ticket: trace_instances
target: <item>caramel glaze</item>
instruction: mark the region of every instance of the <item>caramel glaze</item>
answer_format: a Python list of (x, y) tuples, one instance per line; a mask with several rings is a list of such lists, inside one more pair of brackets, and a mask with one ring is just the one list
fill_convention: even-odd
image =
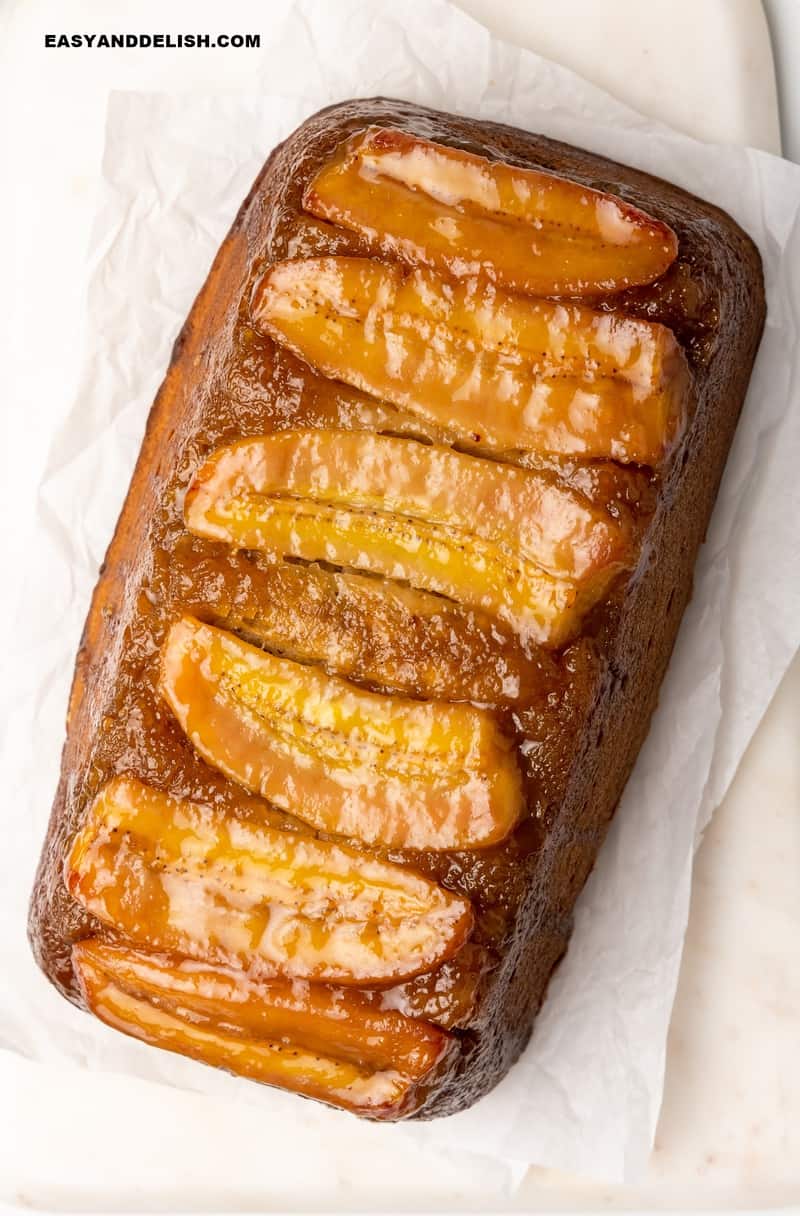
[[(340, 106), (328, 124), (323, 114), (293, 149), (276, 153), (277, 196), (253, 195), (237, 222), (247, 230), (249, 267), (238, 313), (199, 355), (198, 385), (185, 417), (174, 418), (168, 466), (157, 470), (165, 485), (150, 520), (145, 552), (133, 556), (125, 600), (111, 629), (114, 653), (104, 674), (102, 704), (93, 700), (94, 737), (84, 765), (71, 770), (61, 791), (69, 811), (59, 819), (42, 871), (34, 911), (35, 949), (52, 978), (73, 1001), (80, 1001), (70, 963), (71, 942), (91, 934), (114, 942), (115, 932), (86, 916), (63, 890), (60, 861), (89, 802), (113, 775), (127, 773), (174, 795), (263, 819), (265, 806), (201, 761), (156, 691), (158, 656), (168, 626), (184, 611), (253, 636), (246, 623), (270, 597), (271, 579), (281, 580), (288, 612), (299, 612), (287, 633), (303, 634), (300, 613), (305, 573), (292, 566), (274, 571), (262, 558), (188, 535), (182, 520), (183, 495), (198, 464), (221, 444), (287, 427), (341, 427), (432, 437), (400, 412), (320, 375), (251, 327), (248, 307), (254, 284), (271, 261), (287, 257), (366, 253), (358, 237), (300, 214), (300, 198), (311, 175), (338, 142), (369, 122), (395, 124), (485, 155), (520, 159), (518, 132), (436, 116), (401, 103), (377, 102)], [(462, 1073), (495, 1011), (487, 995), (515, 933), (515, 921), (532, 882), (538, 858), (559, 811), (601, 682), (608, 677), (608, 658), (631, 577), (624, 576), (586, 622), (582, 636), (559, 654), (525, 653), (507, 628), (487, 629), (466, 611), (458, 627), (435, 643), (452, 647), (454, 665), (480, 678), (484, 696), (517, 740), (528, 811), (509, 839), (484, 850), (440, 854), (391, 852), (390, 859), (405, 862), (472, 900), (477, 922), (472, 939), (457, 957), (435, 973), (371, 995), (372, 1000), (457, 1029), (463, 1040)], [(675, 207), (665, 216), (679, 234), (681, 251), (674, 267), (657, 283), (593, 301), (594, 305), (662, 322), (674, 330), (695, 372), (702, 372), (716, 350), (720, 281), (712, 265), (703, 265), (689, 213)], [(638, 519), (644, 533), (659, 502), (660, 480), (653, 471), (603, 463), (596, 467), (564, 464), (559, 471), (573, 486), (613, 514), (623, 511)], [(541, 893), (537, 925), (547, 974), (567, 945), (572, 908)], [(641, 200), (643, 189), (591, 178), (592, 157), (578, 162), (574, 175), (597, 188)], [(574, 840), (562, 862), (585, 873), (598, 846), (591, 834)], [(566, 173), (563, 147), (539, 140), (534, 163)], [(498, 1074), (520, 1050), (528, 1033), (524, 1028), (504, 1050), (507, 1060), (492, 1066)], [(500, 690), (509, 668), (519, 675), (519, 695), (511, 698)], [(407, 640), (411, 651), (429, 636), (419, 621)], [(266, 242), (252, 245), (252, 231), (268, 232)], [(78, 675), (74, 699), (87, 694)], [(349, 620), (353, 629), (365, 628), (357, 613)], [(425, 695), (406, 680), (404, 692)], [(272, 810), (271, 822), (292, 824)], [(468, 1101), (471, 1081), (455, 1106)]]

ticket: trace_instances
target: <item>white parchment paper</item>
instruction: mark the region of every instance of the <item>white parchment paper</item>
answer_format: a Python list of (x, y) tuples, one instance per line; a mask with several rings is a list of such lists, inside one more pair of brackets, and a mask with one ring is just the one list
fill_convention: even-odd
[[(37, 1058), (73, 1061), (259, 1103), (266, 1125), (293, 1123), (300, 1143), (342, 1134), (368, 1146), (398, 1136), (453, 1154), (471, 1152), (519, 1163), (538, 1163), (619, 1181), (639, 1175), (650, 1151), (662, 1093), (665, 1044), (687, 919), (693, 850), (800, 640), (800, 589), (797, 572), (800, 495), (800, 356), (797, 342), (800, 301), (800, 168), (753, 150), (705, 146), (648, 121), (566, 70), (500, 42), (443, 0), (363, 5), (357, 0), (285, 0), (264, 35), (263, 93), (257, 96), (114, 94), (109, 102), (102, 198), (92, 244), (86, 372), (76, 401), (52, 401), (53, 437), (26, 566), (9, 598), (8, 650), (0, 693), (5, 808), (0, 893), (0, 1045)], [(464, 1114), (423, 1126), (375, 1128), (126, 1040), (65, 1005), (37, 974), (23, 936), (27, 897), (53, 791), (74, 653), (94, 581), (127, 486), (149, 409), (177, 332), (242, 199), (270, 149), (316, 108), (340, 99), (379, 93), (548, 133), (662, 175), (727, 209), (758, 242), (766, 267), (769, 315), (758, 361), (658, 713), (598, 864), (578, 905), (575, 932), (523, 1059), (493, 1093)]]

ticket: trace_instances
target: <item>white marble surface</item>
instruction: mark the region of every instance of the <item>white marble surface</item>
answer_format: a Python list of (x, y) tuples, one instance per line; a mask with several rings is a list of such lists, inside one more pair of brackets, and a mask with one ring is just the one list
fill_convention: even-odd
[[(769, 34), (760, 0), (454, 0), (457, 4), (502, 38), (528, 48), (572, 69), (625, 103), (688, 134), (713, 142), (742, 143), (781, 153), (775, 80)], [(797, 0), (785, 0), (798, 8)]]
[[(391, 1168), (393, 1208), (524, 1208), (772, 1206), (800, 1200), (800, 954), (797, 950), (800, 903), (800, 764), (796, 747), (800, 664), (796, 661), (761, 727), (699, 853), (689, 934), (671, 1035), (664, 1111), (648, 1179), (644, 1187), (614, 1191), (531, 1171), (512, 1200), (497, 1193), (501, 1179), (489, 1173), (479, 1193), (460, 1194), (457, 1166), (434, 1155), (404, 1161), (376, 1140), (368, 1176), (377, 1180)], [(257, 1112), (126, 1079), (56, 1070), (0, 1054), (0, 1198), (35, 1205), (145, 1210), (282, 1209), (303, 1206), (374, 1209), (387, 1201), (385, 1186), (360, 1183), (344, 1163), (321, 1156), (298, 1190), (285, 1172), (265, 1181)], [(758, 0), (618, 0), (600, 5), (593, 0), (462, 0), (462, 6), (503, 35), (560, 60), (644, 111), (700, 136), (777, 149), (777, 127), (767, 34)], [(13, 215), (15, 273), (44, 272), (40, 235), (57, 213), (58, 239), (46, 250), (52, 282), (58, 283), (63, 313), (50, 357), (62, 367), (65, 392), (74, 380), (79, 350), (81, 269), (102, 134), (103, 94), (109, 86), (147, 88), (246, 84), (246, 53), (216, 55), (212, 64), (169, 54), (125, 53), (76, 67), (64, 59), (46, 64), (38, 49), (44, 29), (97, 29), (100, 3), (27, 0), (0, 12), (7, 34), (0, 45), (0, 86), (26, 121), (5, 132), (16, 169), (59, 183), (55, 192), (36, 192), (37, 204)], [(9, 319), (15, 379), (26, 387), (30, 434), (36, 437), (36, 392), (44, 376), (21, 336), (37, 305), (28, 295)], [(220, 22), (179, 1), (172, 6), (172, 27), (216, 29)], [(145, 3), (122, 28), (157, 26), (158, 5)], [(233, 2), (226, 6), (226, 28), (251, 28)], [(42, 105), (27, 85), (47, 78), (53, 104)], [(114, 0), (101, 8), (124, 18), (132, 7)]]
[(800, 74), (797, 70), (797, 63), (800, 56), (800, 4), (795, 0), (763, 0), (770, 31), (777, 76), (783, 155), (800, 164)]

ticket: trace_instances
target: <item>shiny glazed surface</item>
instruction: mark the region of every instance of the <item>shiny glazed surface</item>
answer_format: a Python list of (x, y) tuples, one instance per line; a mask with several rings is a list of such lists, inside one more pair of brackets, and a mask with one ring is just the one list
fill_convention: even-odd
[(243, 820), (227, 812), (168, 797), (134, 780), (118, 777), (97, 797), (73, 846), (64, 877), (74, 898), (95, 916), (117, 928), (139, 946), (175, 952), (200, 961), (241, 967), (254, 977), (278, 975), (351, 984), (387, 983), (425, 972), (454, 955), (468, 937), (473, 923), (468, 902), (404, 867), (379, 860), (343, 845)]
[(304, 429), (220, 449), (197, 473), (186, 494), (185, 519), (190, 531), (250, 549), (371, 572), (446, 596), (450, 600), (486, 611), (514, 628), (523, 641), (559, 645), (576, 632), (583, 612), (599, 599), (615, 575), (636, 560), (629, 530), (549, 475), (484, 460), (438, 445), (424, 445), (406, 438)]
[(488, 712), (467, 705), (400, 699), (363, 691), (342, 679), (263, 652), (229, 633), (184, 617), (171, 630), (163, 651), (161, 690), (195, 748), (213, 766), (272, 804), (318, 829), (380, 847), (444, 849), (483, 847), (507, 836), (522, 811), (521, 781), (510, 744)]
[(260, 984), (213, 971), (187, 971), (185, 963), (172, 963), (160, 957), (106, 947), (90, 939), (75, 946), (72, 957), (87, 1007), (106, 1024), (151, 1044), (235, 1071), (254, 1080), (278, 1086), (373, 1118), (396, 1117), (411, 1089), (441, 1058), (448, 1045), (443, 1032), (395, 1014), (375, 1014), (346, 993), (309, 999), (294, 987)]
[(73, 947), (73, 959), (84, 975), (91, 970), (116, 986), (150, 1001), (176, 1015), (197, 1019), (256, 1040), (281, 1040), (367, 1068), (395, 1068), (414, 1079), (426, 1074), (453, 1042), (442, 1029), (390, 1009), (379, 1008), (354, 989), (292, 980), (258, 980), (238, 970), (204, 965), (170, 955), (148, 954), (87, 939)]
[[(102, 945), (126, 946), (109, 921), (130, 913), (122, 901), (105, 922), (62, 894), (61, 866), (99, 791), (121, 773), (204, 808), (212, 823), (237, 822), (247, 840), (306, 833), (292, 815), (265, 804), (202, 760), (159, 692), (160, 655), (173, 623), (186, 614), (239, 633), (245, 639), (376, 692), (477, 704), (513, 743), (526, 810), (506, 838), (487, 847), (440, 851), (390, 848), (375, 861), (429, 880), (436, 908), (447, 891), (469, 904), (471, 921), (439, 919), (425, 937), (396, 935), (401, 971), (379, 976), (361, 945), (359, 995), (370, 1008), (393, 1011), (454, 1030), (457, 1045), (409, 1092), (407, 1081), (392, 1091), (390, 1115), (462, 1108), (501, 1076), (523, 1045), (551, 969), (564, 949), (573, 906), (646, 725), (663, 665), (656, 664), (624, 758), (610, 761), (592, 783), (586, 752), (604, 749), (596, 711), (611, 688), (624, 689), (629, 670), (616, 657), (629, 599), (651, 583), (650, 528), (662, 505), (670, 503), (688, 451), (682, 438), (659, 470), (539, 452), (502, 452), (504, 477), (530, 471), (604, 541), (577, 554), (589, 576), (608, 562), (619, 564), (568, 646), (546, 652), (485, 609), (368, 573), (278, 560), (280, 547), (239, 548), (223, 534), (190, 530), (194, 477), (221, 450), (281, 432), (347, 431), (352, 439), (401, 436), (414, 447), (454, 443), (487, 466), (491, 443), (458, 441), (443, 425), (317, 372), (254, 324), (253, 297), (269, 265), (290, 258), (362, 257), (375, 251), (366, 237), (303, 213), (300, 200), (318, 171), (348, 139), (378, 120), (482, 154), (562, 170), (588, 188), (655, 198), (680, 234), (678, 261), (655, 283), (592, 296), (593, 310), (665, 324), (674, 332), (696, 378), (715, 360), (725, 266), (720, 256), (703, 259), (703, 235), (717, 220), (694, 216), (695, 203), (670, 187), (533, 136), (381, 101), (351, 103), (309, 121), (272, 159), (222, 251), (179, 347), (154, 417), (153, 429), (90, 621), (85, 664), (78, 665), (65, 779), (34, 909), (34, 941), (49, 973), (70, 996), (89, 1004), (86, 984), (77, 991), (71, 944), (92, 935)], [(149, 1004), (115, 977), (104, 1010), (122, 1029), (225, 1066), (234, 1058), (229, 1034), (191, 1039), (174, 1010)], [(239, 1071), (284, 1085), (269, 1051), (244, 1060)], [(672, 629), (686, 598), (681, 590), (648, 619)], [(683, 518), (690, 558), (709, 506), (702, 504)], [(612, 742), (630, 718), (616, 713), (601, 719)], [(350, 855), (352, 848), (317, 832), (316, 847)], [(592, 811), (578, 812), (575, 782), (591, 790)], [(481, 540), (477, 514), (465, 501), (462, 524)], [(85, 900), (104, 910), (88, 863)], [(564, 563), (569, 553), (540, 547), (536, 559)], [(406, 960), (434, 943), (419, 974)], [(111, 844), (86, 841), (87, 848), (112, 849), (99, 866), (117, 865)], [(146, 917), (169, 942), (175, 926)], [(536, 511), (518, 519), (518, 527), (537, 528)], [(136, 861), (154, 855), (146, 833)], [(741, 398), (741, 381), (731, 381), (734, 402)], [(176, 949), (147, 939), (147, 949)], [(321, 462), (335, 475), (340, 461)], [(194, 836), (174, 837), (180, 849)], [(177, 949), (195, 948), (187, 935)]]
[(329, 165), (323, 167), (304, 194), (305, 210), (356, 231), (378, 252), (445, 269), (458, 279), (481, 273), (506, 286), (533, 295), (594, 295), (654, 281), (671, 265), (677, 253), (677, 239), (668, 227), (618, 198), (542, 172), (492, 161), (394, 130), (372, 128), (345, 143)]
[(254, 322), (322, 372), (439, 425), (450, 438), (502, 453), (524, 452), (585, 460), (606, 457), (622, 462), (658, 466), (679, 433), (685, 414), (689, 384), (685, 359), (671, 331), (659, 325), (571, 304), (512, 295), (479, 278), (454, 282), (432, 272), (361, 258), (326, 258), (278, 263), (267, 271), (253, 298)]

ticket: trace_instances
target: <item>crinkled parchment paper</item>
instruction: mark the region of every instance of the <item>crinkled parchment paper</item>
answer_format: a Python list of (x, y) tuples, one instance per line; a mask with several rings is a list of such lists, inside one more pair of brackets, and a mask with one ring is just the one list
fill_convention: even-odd
[[(54, 437), (41, 490), (30, 564), (20, 575), (6, 638), (15, 638), (1, 686), (5, 801), (0, 906), (2, 970), (0, 1044), (40, 1059), (65, 1059), (260, 1103), (265, 1123), (290, 1120), (298, 1137), (346, 1136), (374, 1144), (376, 1137), (416, 1137), (426, 1146), (553, 1166), (616, 1180), (634, 1178), (648, 1157), (661, 1099), (666, 1036), (686, 926), (693, 850), (800, 640), (800, 590), (797, 572), (800, 495), (800, 359), (797, 324), (800, 301), (800, 168), (753, 150), (706, 146), (650, 122), (564, 69), (500, 43), (447, 3), (305, 2), (283, 4), (264, 38), (262, 95), (113, 95), (109, 101), (103, 196), (93, 238), (85, 375), (76, 402), (51, 401)], [(764, 259), (770, 301), (766, 332), (658, 713), (596, 869), (578, 905), (573, 943), (553, 982), (525, 1057), (496, 1090), (471, 1110), (437, 1124), (377, 1129), (134, 1043), (98, 1025), (57, 998), (36, 971), (23, 935), (27, 896), (54, 789), (73, 654), (94, 582), (128, 483), (148, 410), (185, 315), (247, 190), (271, 148), (317, 107), (348, 97), (379, 93), (545, 132), (663, 176), (727, 209), (757, 241)]]

